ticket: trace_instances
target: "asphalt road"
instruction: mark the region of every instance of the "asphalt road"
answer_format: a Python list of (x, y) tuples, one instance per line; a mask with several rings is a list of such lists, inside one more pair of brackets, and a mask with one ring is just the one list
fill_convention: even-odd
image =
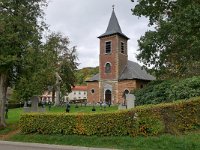
[(46, 144), (30, 143), (14, 142), (4, 141), (0, 141), (0, 150), (111, 150), (111, 149), (95, 148), (82, 147), (72, 146), (68, 146), (52, 145)]

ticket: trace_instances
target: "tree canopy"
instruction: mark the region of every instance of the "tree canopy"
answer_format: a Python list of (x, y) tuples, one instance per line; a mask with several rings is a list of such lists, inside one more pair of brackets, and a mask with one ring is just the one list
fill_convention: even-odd
[(44, 14), (42, 8), (48, 4), (45, 0), (1, 0), (0, 3), (0, 61), (0, 101), (1, 119), (0, 126), (5, 126), (4, 112), (5, 108), (4, 107), (6, 99), (6, 92), (8, 86), (16, 83), (17, 79), (19, 79), (23, 69), (24, 69), (24, 64), (23, 62), (27, 53), (27, 49), (37, 49), (41, 39), (42, 31), (46, 27), (42, 20)]
[(76, 70), (75, 74), (76, 78), (76, 82), (74, 82), (78, 85), (85, 85), (88, 83), (84, 82), (87, 80), (98, 73), (99, 73), (99, 68), (98, 66), (96, 67), (92, 68), (94, 67), (88, 67)]
[(22, 100), (28, 100), (31, 96), (36, 95), (40, 95), (45, 89), (46, 91), (48, 85), (54, 85), (56, 79), (55, 77), (57, 73), (62, 79), (61, 89), (64, 89), (70, 91), (71, 86), (74, 84), (75, 80), (74, 69), (75, 71), (77, 65), (76, 60), (76, 47), (69, 48), (69, 43), (70, 43), (68, 38), (59, 33), (53, 33), (48, 36), (46, 42), (43, 42), (42, 38), (43, 34), (43, 31), (48, 29), (47, 26), (43, 20), (44, 15), (43, 8), (47, 6), (48, 4), (46, 0), (1, 0), (0, 3), (0, 73), (0, 108), (1, 112), (0, 119), (0, 126), (5, 126), (4, 110), (5, 110), (6, 95), (7, 87), (12, 86), (15, 90), (17, 97)]
[(198, 0), (137, 0), (137, 4), (132, 10), (134, 15), (140, 16), (144, 16), (149, 18), (149, 26), (155, 27), (154, 29), (146, 32), (144, 36), (143, 36), (138, 40), (139, 46), (137, 58), (139, 60), (147, 67), (151, 67), (158, 77), (162, 78), (179, 77), (185, 77), (193, 75), (200, 75), (200, 52), (199, 54), (200, 46), (200, 21), (200, 1)]

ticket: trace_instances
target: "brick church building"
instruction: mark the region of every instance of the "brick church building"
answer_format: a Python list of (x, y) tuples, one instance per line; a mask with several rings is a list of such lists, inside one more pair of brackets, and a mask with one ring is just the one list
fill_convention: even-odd
[(123, 103), (124, 99), (123, 95), (128, 93), (134, 89), (142, 88), (150, 81), (156, 79), (149, 74), (143, 69), (142, 69), (140, 65), (134, 62), (128, 60), (128, 47), (127, 42), (129, 39), (122, 31), (119, 24), (115, 14), (114, 9), (113, 9), (112, 13), (106, 32), (98, 37), (100, 40), (100, 44), (99, 67), (99, 74), (97, 74), (88, 80), (87, 81), (88, 90), (87, 92), (88, 96), (87, 98), (89, 103), (104, 101), (110, 104), (114, 104)]

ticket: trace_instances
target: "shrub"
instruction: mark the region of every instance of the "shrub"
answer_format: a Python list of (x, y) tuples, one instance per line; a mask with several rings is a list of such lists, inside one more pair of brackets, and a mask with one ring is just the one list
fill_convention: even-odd
[(175, 134), (189, 130), (191, 130), (200, 127), (200, 98), (187, 101), (182, 101), (173, 103), (154, 105), (141, 106), (134, 109), (129, 110), (105, 113), (95, 113), (91, 114), (83, 113), (76, 114), (60, 113), (55, 114), (41, 113), (31, 113), (23, 114), (20, 119), (20, 124), (22, 133), (29, 133), (52, 134), (69, 134), (88, 135), (111, 136), (120, 136), (127, 135), (134, 136), (141, 135), (145, 136), (152, 135), (156, 135), (164, 132), (169, 133)]
[(154, 81), (149, 83), (145, 88), (137, 90), (133, 92), (136, 97), (136, 104), (137, 106), (147, 104), (158, 104), (164, 102), (170, 102), (175, 101), (180, 99), (184, 99), (186, 100), (192, 97), (200, 96), (200, 76), (193, 76), (195, 77), (185, 79), (181, 79), (160, 81)]
[(8, 105), (8, 109), (10, 109), (19, 108), (23, 106), (23, 103), (19, 104), (21, 103), (9, 103)]

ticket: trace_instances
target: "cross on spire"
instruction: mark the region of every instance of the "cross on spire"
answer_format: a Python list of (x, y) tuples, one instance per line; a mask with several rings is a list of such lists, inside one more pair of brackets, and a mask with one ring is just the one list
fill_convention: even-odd
[(114, 11), (115, 6), (114, 3), (112, 6), (112, 7)]

